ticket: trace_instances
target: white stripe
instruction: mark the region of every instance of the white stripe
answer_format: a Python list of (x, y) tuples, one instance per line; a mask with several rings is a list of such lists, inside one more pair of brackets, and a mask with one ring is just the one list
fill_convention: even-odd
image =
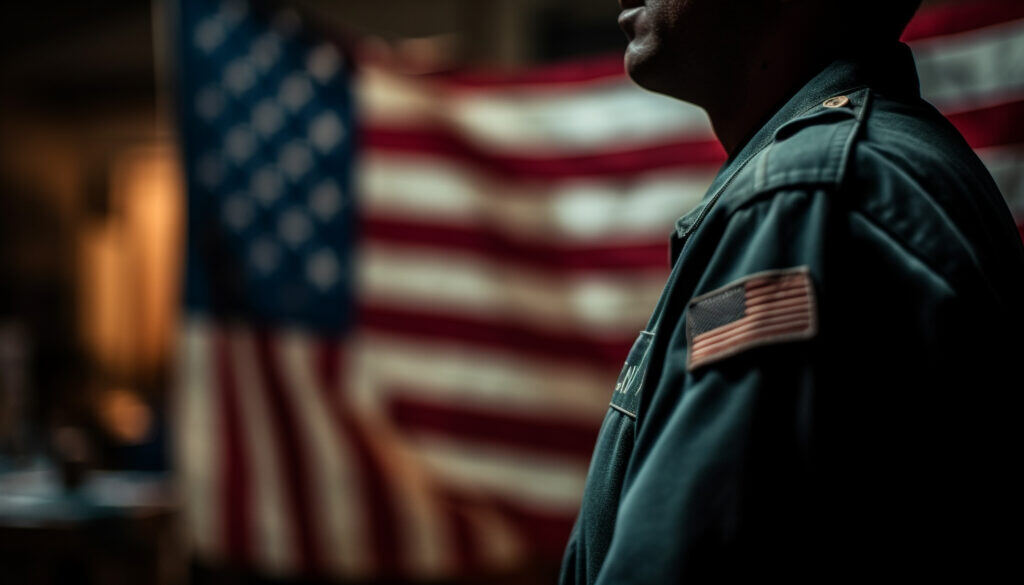
[(511, 91), (507, 88), (484, 89), (470, 92), (452, 90), (429, 80), (407, 78), (375, 68), (367, 68), (359, 85), (360, 99), (371, 122), (419, 126), (430, 125), (451, 128), (479, 147), (499, 152), (549, 154), (569, 151), (576, 154), (604, 151), (612, 145), (618, 148), (627, 148), (667, 139), (712, 139), (713, 135), (705, 112), (693, 105), (643, 90), (624, 77), (617, 77), (604, 82), (565, 86), (564, 90)]
[(1024, 144), (1007, 147), (996, 147), (975, 150), (989, 170), (1007, 201), (1008, 205), (1020, 222), (1024, 218)]
[(336, 427), (336, 422), (330, 415), (330, 406), (326, 404), (314, 372), (315, 343), (308, 335), (295, 330), (280, 333), (280, 364), (287, 394), (293, 404), (301, 433), (300, 444), (309, 447), (310, 479), (315, 492), (315, 502), (311, 509), (317, 512), (314, 525), (321, 551), (335, 574), (347, 576), (367, 576), (371, 568), (366, 508), (364, 504), (366, 495), (361, 492), (356, 461), (348, 445), (341, 442), (343, 436)]
[[(400, 543), (398, 547), (404, 554), (403, 561), (409, 568), (409, 572), (419, 578), (438, 578), (450, 576), (453, 572), (452, 559), (450, 555), (452, 536), (442, 513), (443, 507), (436, 499), (436, 491), (432, 490), (437, 481), (424, 466), (424, 462), (411, 453), (404, 453), (407, 463), (405, 475), (421, 478), (414, 482), (394, 481), (404, 476), (399, 474), (391, 474), (395, 496), (394, 500)], [(415, 471), (409, 472), (413, 466)]]
[(492, 351), (438, 341), (426, 342), (407, 341), (383, 335), (363, 333), (354, 362), (359, 365), (361, 382), (356, 399), (362, 403), (382, 407), (393, 397), (408, 396), (458, 404), (469, 407), (479, 406), (496, 409), (513, 415), (538, 413), (571, 421), (599, 423), (606, 410), (608, 400), (615, 382), (615, 373), (566, 364), (553, 359), (548, 361), (510, 356), (507, 352)]
[(576, 331), (601, 336), (624, 334), (628, 336), (642, 328), (663, 287), (668, 268), (652, 274), (616, 275), (554, 276), (476, 257), (470, 253), (438, 252), (407, 246), (403, 247), (372, 244), (364, 247), (358, 268), (359, 296), (372, 301), (375, 306), (393, 306), (432, 313), (486, 318), (498, 316), (510, 318), (539, 330), (555, 332)]
[(222, 466), (220, 459), (222, 440), (216, 415), (220, 410), (217, 398), (220, 394), (210, 326), (204, 319), (186, 316), (179, 331), (179, 346), (176, 388), (174, 395), (174, 415), (177, 464), (184, 496), (184, 516), (190, 545), (200, 558), (215, 561), (223, 558), (225, 551), (220, 536), (222, 532), (223, 502), (218, 502)]
[(919, 41), (911, 44), (916, 56), (923, 97), (939, 105), (945, 113), (970, 109), (1024, 95), (1024, 20), (1018, 20), (954, 35)]
[(535, 154), (553, 153), (567, 150), (582, 153), (604, 150), (610, 145), (622, 148), (669, 139), (711, 139), (712, 135), (706, 114), (696, 106), (644, 90), (624, 80), (619, 83), (598, 87), (564, 96), (545, 95), (537, 97), (467, 94), (450, 101), (453, 126), (470, 139), (486, 147), (504, 149), (528, 149)]
[[(356, 333), (348, 337), (349, 367), (345, 377), (346, 407), (352, 410), (357, 432), (364, 436), (388, 486), (396, 522), (396, 530), (400, 541), (397, 545), (402, 566), (418, 577), (437, 577), (450, 576), (452, 571), (451, 559), (449, 555), (451, 537), (437, 498), (437, 483), (387, 417), (385, 412), (386, 398), (378, 394), (380, 379), (373, 367), (367, 367), (367, 358), (380, 349), (371, 345), (368, 352), (362, 334)], [(401, 369), (406, 365), (401, 363), (397, 366)]]
[(525, 455), (515, 451), (483, 446), (434, 437), (418, 437), (414, 444), (415, 451), (442, 479), (465, 489), (480, 490), (542, 510), (572, 514), (579, 508), (588, 464), (576, 459), (540, 456), (533, 454)]
[(627, 180), (580, 180), (534, 183), (493, 180), (452, 161), (419, 155), (378, 153), (367, 155), (362, 172), (360, 193), (364, 194), (363, 204), (370, 215), (395, 216), (412, 219), (441, 221), (470, 226), (478, 226), (537, 242), (608, 242), (621, 237), (666, 238), (675, 220), (697, 204), (706, 191), (713, 177), (713, 171), (662, 171), (639, 174)]
[(233, 326), (228, 331), (232, 361), (235, 370), (239, 397), (238, 409), (242, 419), (243, 442), (253, 475), (245, 480), (251, 490), (253, 527), (254, 561), (259, 567), (273, 574), (282, 574), (298, 571), (297, 538), (287, 513), (288, 508), (282, 483), (289, 480), (284, 476), (278, 456), (278, 445), (274, 444), (275, 432), (269, 405), (266, 401), (262, 378), (258, 369), (258, 356), (252, 331), (245, 327)]

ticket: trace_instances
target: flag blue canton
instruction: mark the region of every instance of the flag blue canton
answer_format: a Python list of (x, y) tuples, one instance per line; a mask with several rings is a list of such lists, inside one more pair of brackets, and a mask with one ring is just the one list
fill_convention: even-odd
[(356, 216), (352, 191), (355, 128), (350, 74), (339, 48), (307, 31), (296, 12), (258, 9), (239, 1), (187, 0), (181, 1), (179, 105), (188, 193), (188, 241), (185, 301), (188, 311), (221, 319), (237, 319), (258, 325), (291, 325), (327, 333), (342, 333), (353, 320), (352, 265)]

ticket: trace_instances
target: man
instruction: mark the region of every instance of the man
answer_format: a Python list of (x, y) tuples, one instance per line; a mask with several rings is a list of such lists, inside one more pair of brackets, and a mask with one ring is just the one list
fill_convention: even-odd
[(703, 106), (729, 156), (700, 205), (678, 221), (670, 242), (673, 270), (655, 311), (628, 357), (598, 438), (579, 515), (563, 561), (561, 583), (733, 582), (751, 578), (806, 582), (957, 575), (977, 578), (1007, 568), (1019, 543), (1013, 479), (1019, 442), (1009, 402), (1021, 388), (1016, 361), (1024, 356), (1018, 339), (1024, 328), (1024, 249), (993, 180), (959, 134), (919, 94), (913, 57), (897, 40), (920, 0), (648, 0), (624, 0), (620, 23), (629, 37), (625, 66), (637, 84)]

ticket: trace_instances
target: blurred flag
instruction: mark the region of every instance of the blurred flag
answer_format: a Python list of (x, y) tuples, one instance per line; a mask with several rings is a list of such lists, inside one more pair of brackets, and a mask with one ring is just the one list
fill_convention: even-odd
[(942, 5), (919, 13), (911, 23), (903, 37), (913, 49), (917, 61), (923, 96), (945, 114), (960, 131), (991, 172), (1005, 197), (1024, 238), (1024, 3), (1017, 0), (971, 0)]
[[(505, 518), (493, 511), (485, 496), (440, 485), (406, 447), (376, 389), (361, 380), (353, 256), (358, 228), (353, 183), (357, 136), (350, 69), (342, 50), (281, 3), (202, 0), (177, 2), (179, 115), (188, 189), (188, 240), (185, 309), (178, 373), (177, 447), (191, 544), (199, 558), (275, 575), (391, 576), (440, 577), (521, 565), (528, 551)], [(444, 369), (443, 352), (433, 367)], [(409, 274), (409, 283), (417, 283), (421, 274)]]
[[(178, 443), (192, 543), (200, 557), (277, 574), (440, 577), (499, 570), (539, 560), (557, 562), (578, 506), (593, 443), (620, 365), (656, 300), (668, 271), (667, 236), (676, 218), (696, 205), (724, 157), (701, 110), (637, 89), (623, 76), (620, 56), (514, 73), (472, 73), (427, 77), (405, 76), (368, 64), (354, 77), (341, 50), (292, 13), (215, 0), (180, 0), (180, 108), (189, 194), (189, 266), (179, 385)], [(961, 129), (994, 174), (1021, 223), (1024, 219), (1024, 57), (1024, 10), (1017, 1), (987, 1), (941, 7), (920, 14), (906, 34), (918, 58), (923, 90)]]
[(349, 437), (339, 375), (344, 343), (354, 324), (353, 257), (356, 230), (352, 183), (355, 142), (351, 73), (339, 48), (304, 29), (297, 13), (257, 8), (241, 1), (183, 0), (178, 5), (179, 115), (188, 189), (187, 272), (180, 372), (179, 457), (184, 479), (190, 533), (200, 556), (276, 573), (320, 573), (334, 568), (351, 572), (362, 568), (351, 542), (364, 542), (363, 526), (353, 521), (368, 497), (356, 479), (358, 450)]

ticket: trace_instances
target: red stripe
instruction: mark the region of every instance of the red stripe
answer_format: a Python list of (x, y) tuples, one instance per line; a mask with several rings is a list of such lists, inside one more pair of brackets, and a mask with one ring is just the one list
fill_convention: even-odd
[(920, 11), (910, 23), (901, 38), (905, 42), (946, 35), (955, 34), (1024, 18), (1024, 3), (1019, 0), (971, 0), (951, 3)]
[(1024, 241), (1024, 222), (1020, 223), (1018, 223), (1018, 230), (1020, 234), (1022, 241)]
[(560, 86), (601, 81), (626, 81), (622, 55), (615, 54), (551, 64), (523, 69), (491, 69), (467, 70), (447, 73), (436, 76), (438, 80), (455, 88), (503, 88), (508, 89), (517, 87), (543, 90), (545, 86), (554, 86), (557, 90)]
[(401, 555), (399, 549), (400, 540), (397, 519), (392, 503), (392, 489), (387, 480), (386, 475), (356, 417), (342, 403), (340, 392), (342, 388), (341, 383), (343, 354), (341, 341), (324, 339), (319, 342), (315, 358), (315, 368), (320, 380), (319, 386), (330, 413), (334, 417), (340, 440), (354, 451), (357, 461), (361, 493), (365, 496), (369, 516), (367, 524), (373, 557), (376, 567), (375, 573), (380, 576), (398, 573), (400, 569)]
[(746, 315), (760, 317), (770, 314), (776, 314), (780, 311), (800, 307), (801, 305), (806, 308), (808, 303), (806, 293), (798, 296), (790, 296), (786, 298), (763, 302), (759, 304), (752, 302), (747, 304)]
[(641, 147), (583, 155), (535, 157), (500, 154), (470, 143), (465, 137), (449, 129), (418, 129), (379, 125), (367, 129), (363, 139), (368, 148), (383, 151), (414, 153), (441, 158), (459, 160), (476, 168), (496, 175), (522, 180), (550, 180), (589, 177), (631, 177), (640, 172), (672, 168), (718, 168), (727, 158), (719, 142), (710, 136), (662, 143)]
[(271, 430), (277, 437), (275, 443), (283, 469), (283, 484), (290, 512), (288, 516), (293, 522), (298, 541), (297, 546), (300, 557), (300, 569), (307, 574), (321, 573), (324, 567), (314, 534), (317, 512), (312, 508), (313, 492), (309, 479), (309, 468), (306, 452), (300, 438), (298, 418), (288, 397), (289, 390), (285, 385), (278, 367), (271, 334), (264, 330), (257, 330), (254, 337), (256, 367), (260, 368), (262, 383), (272, 416)]
[(469, 513), (473, 509), (487, 509), (489, 503), (485, 495), (479, 493), (467, 494), (454, 489), (445, 488), (438, 496), (451, 533), (451, 545), (450, 550), (452, 554), (456, 573), (464, 578), (468, 577), (484, 568), (480, 549), (475, 543), (475, 537), (488, 535), (475, 535)]
[(762, 287), (758, 290), (750, 289), (747, 290), (747, 304), (748, 309), (752, 306), (791, 300), (793, 298), (802, 297), (806, 298), (809, 294), (809, 287), (806, 282), (802, 282), (782, 286)]
[[(567, 85), (604, 81), (626, 80), (621, 54), (616, 53), (589, 59), (581, 59), (522, 69), (465, 70), (437, 75), (435, 79), (454, 89), (502, 88), (506, 89), (543, 90), (549, 85), (558, 90)], [(959, 33), (1024, 18), (1024, 4), (1018, 0), (971, 0), (955, 2), (920, 10), (908, 26), (901, 38), (905, 42)]]
[(408, 397), (409, 392), (399, 389), (393, 393), (398, 396), (391, 400), (388, 407), (392, 420), (402, 429), (419, 434), (432, 434), (461, 439), (474, 443), (482, 443), (551, 455), (565, 455), (586, 460), (591, 456), (599, 429), (596, 425), (540, 413), (518, 414), (484, 407), (453, 404)]
[(767, 325), (760, 328), (741, 332), (723, 339), (703, 344), (695, 343), (692, 352), (692, 360), (693, 364), (701, 363), (735, 348), (740, 347), (753, 347), (757, 341), (794, 333), (807, 332), (811, 325), (809, 318), (801, 320), (793, 319), (785, 322), (772, 325)]
[(249, 566), (253, 559), (251, 515), (250, 465), (242, 443), (242, 424), (238, 408), (240, 400), (229, 339), (223, 329), (215, 326), (213, 333), (214, 352), (218, 394), (220, 401), (222, 462), (219, 501), (223, 511), (223, 541), (228, 562), (242, 566)]
[(434, 345), (442, 339), (475, 347), (482, 346), (552, 361), (571, 360), (593, 367), (601, 367), (617, 370), (632, 345), (633, 339), (624, 337), (606, 338), (576, 333), (539, 331), (508, 319), (485, 319), (467, 316), (443, 315), (394, 307), (364, 305), (359, 308), (358, 313), (361, 323), (367, 330), (417, 339)]
[[(627, 82), (621, 53), (614, 53), (586, 59), (577, 59), (526, 68), (486, 69), (463, 70), (438, 74), (431, 77), (451, 90), (478, 90), (483, 89), (524, 90), (533, 93), (546, 90), (563, 91), (575, 85), (597, 82)], [(948, 3), (919, 11), (900, 38), (905, 42), (960, 33), (1024, 18), (1024, 4), (1017, 0), (972, 0)]]
[(388, 217), (378, 214), (366, 217), (362, 223), (363, 235), (372, 242), (387, 244), (406, 244), (438, 250), (442, 252), (457, 251), (491, 259), (500, 265), (515, 264), (546, 272), (622, 271), (627, 272), (655, 271), (659, 274), (668, 273), (668, 231), (651, 239), (603, 237), (600, 244), (566, 244), (544, 243), (515, 237), (484, 226), (461, 225), (433, 220), (425, 221)]
[(708, 347), (718, 346), (726, 340), (761, 331), (767, 328), (777, 327), (781, 323), (797, 320), (808, 321), (810, 317), (809, 308), (806, 303), (802, 305), (776, 310), (765, 311), (755, 315), (750, 315), (699, 335), (693, 339), (693, 352), (695, 353)]
[(480, 554), (474, 542), (474, 537), (471, 523), (469, 519), (467, 507), (458, 502), (446, 502), (446, 515), (452, 535), (452, 548), (457, 574), (462, 576), (479, 571), (481, 563)]
[(1017, 100), (988, 107), (946, 115), (964, 136), (973, 149), (1019, 143), (1024, 141), (1024, 100)]
[[(432, 78), (452, 90), (475, 90), (486, 89), (523, 90), (533, 92), (549, 90), (562, 91), (568, 86), (598, 82), (627, 82), (621, 54), (615, 53), (587, 59), (579, 59), (520, 69), (473, 69), (437, 74)], [(1024, 4), (1018, 0), (973, 0), (949, 3), (919, 11), (900, 38), (905, 42), (959, 33), (1024, 18)]]

